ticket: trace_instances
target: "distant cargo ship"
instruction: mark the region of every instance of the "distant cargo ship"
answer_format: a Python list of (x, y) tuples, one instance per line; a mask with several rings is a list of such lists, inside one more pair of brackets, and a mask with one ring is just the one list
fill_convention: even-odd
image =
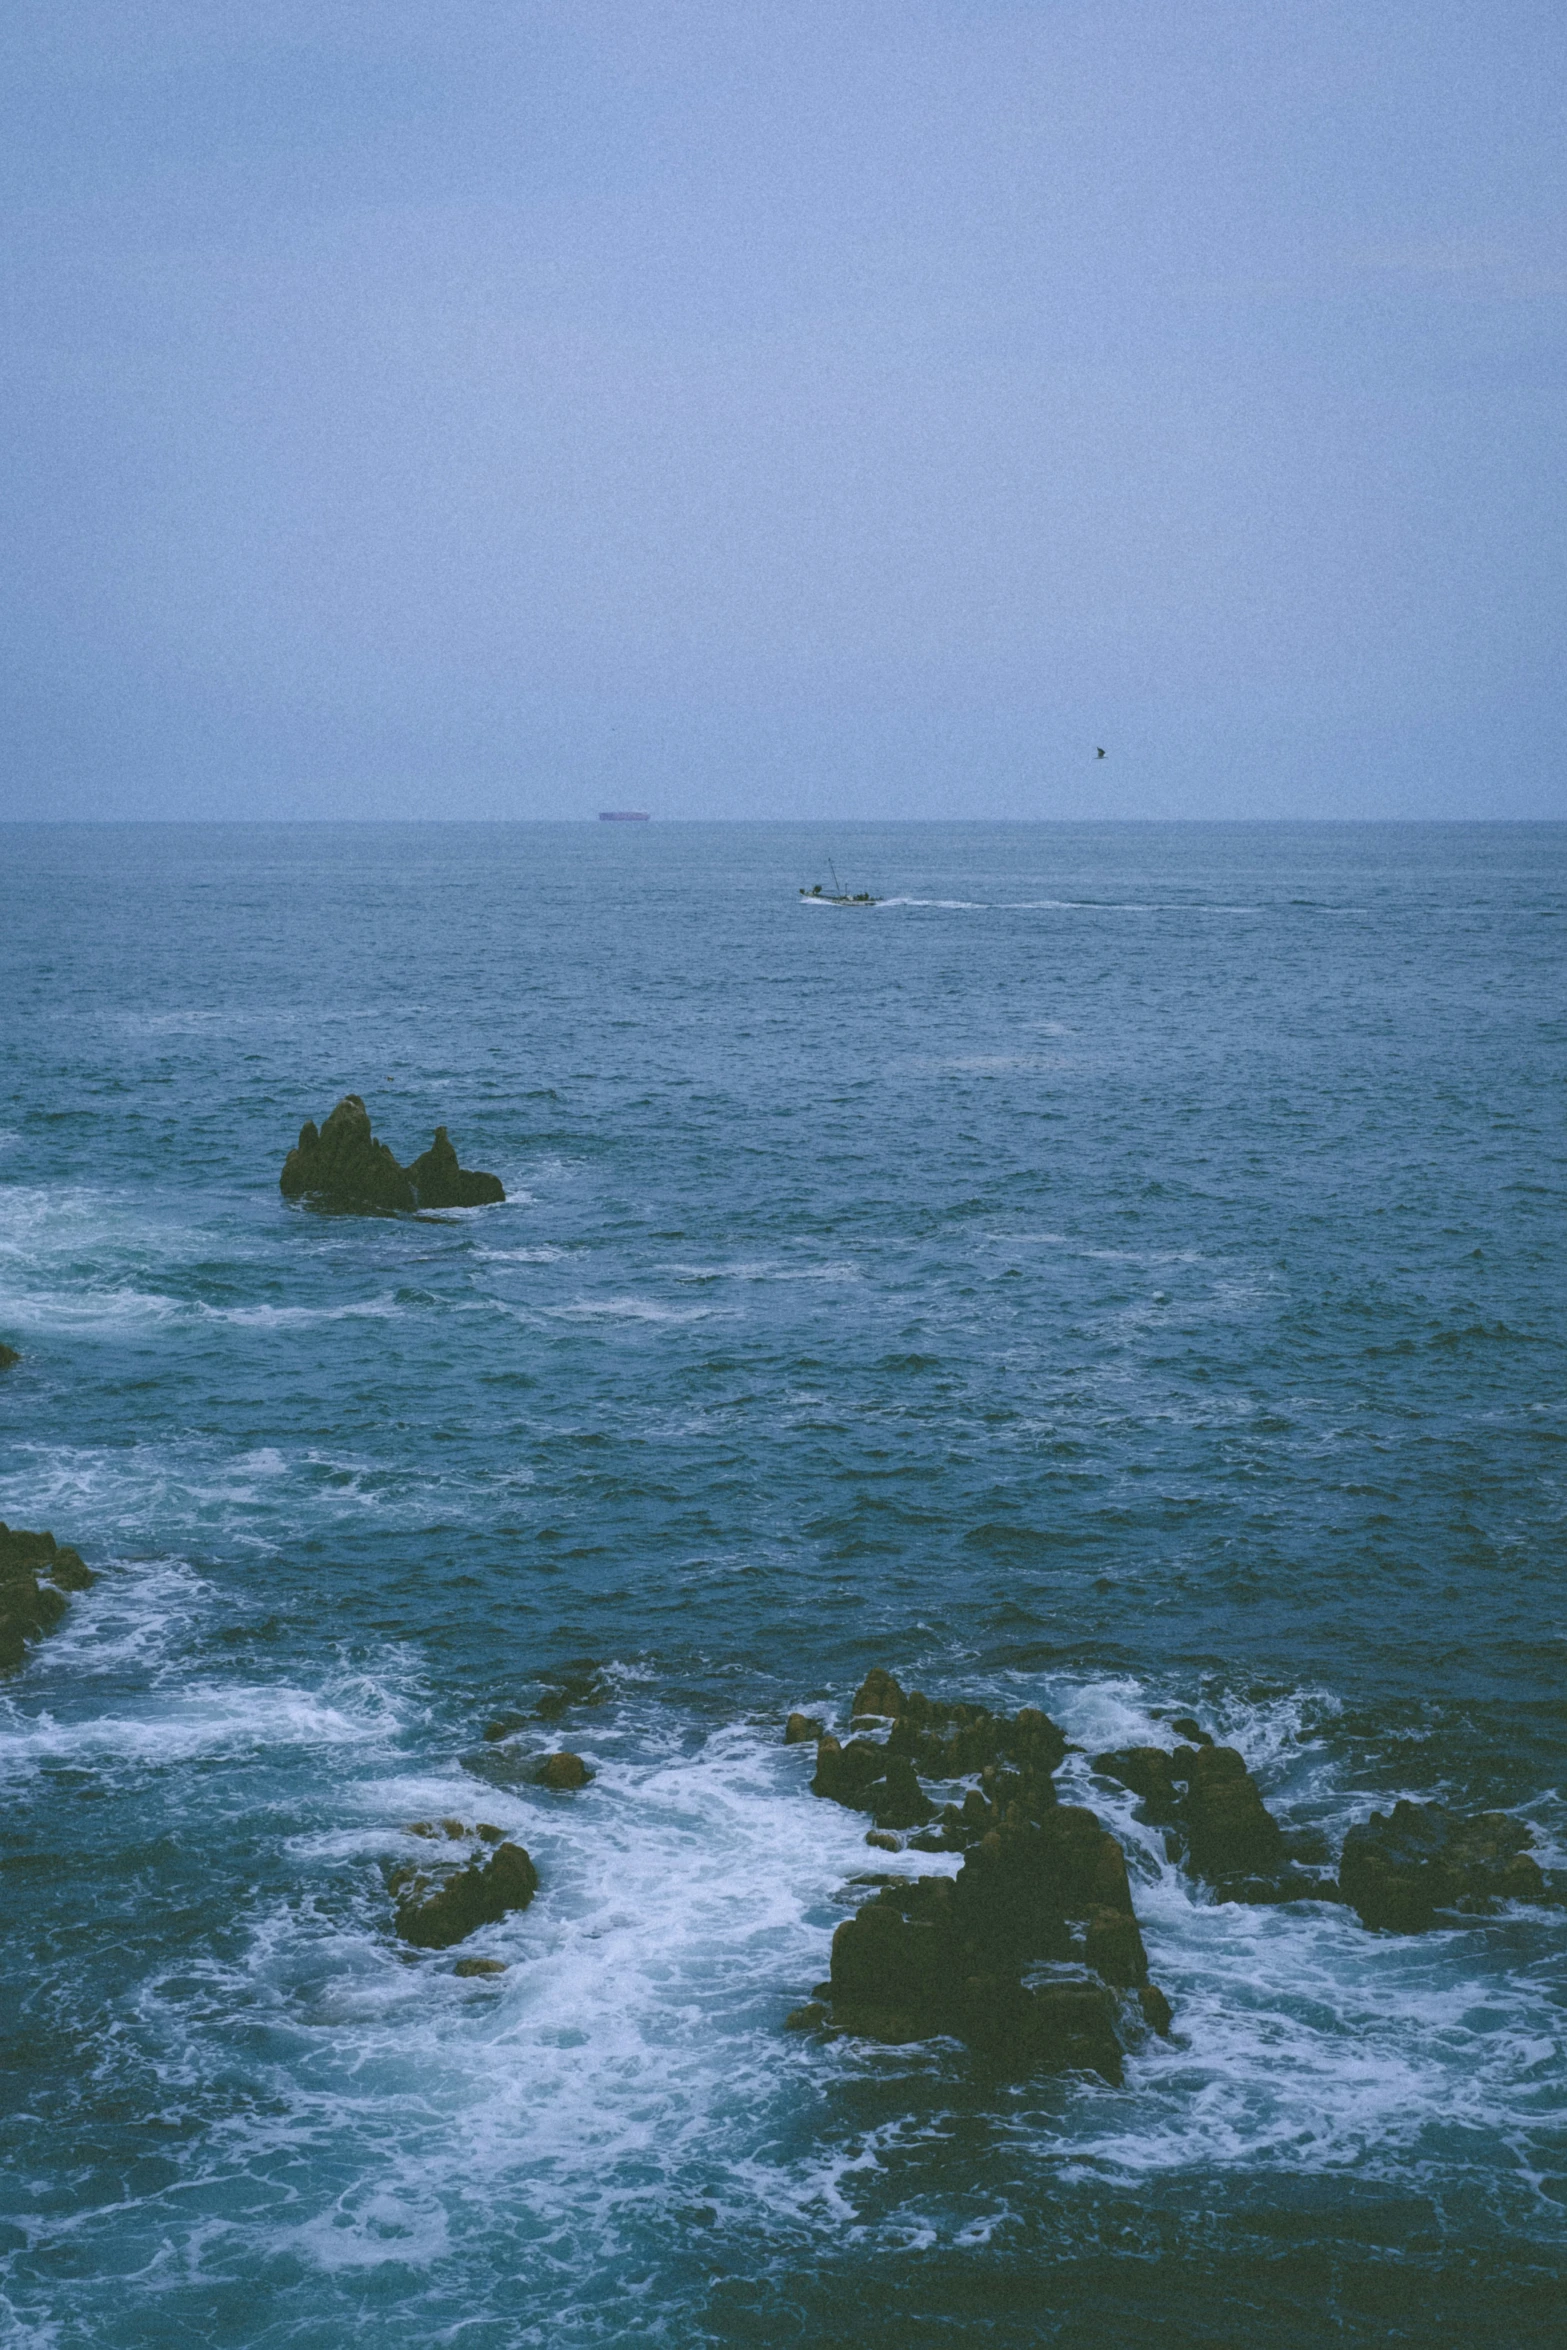
[(598, 820), (604, 822), (628, 823), (651, 821), (649, 813), (644, 811), (600, 811)]

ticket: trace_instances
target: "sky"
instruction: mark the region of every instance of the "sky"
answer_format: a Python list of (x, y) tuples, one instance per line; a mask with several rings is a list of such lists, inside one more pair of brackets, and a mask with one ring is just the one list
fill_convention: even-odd
[(623, 805), (674, 818), (1559, 818), (1567, 816), (1567, 10), (1548, 0), (431, 0), (9, 0), (1, 22), (0, 815), (25, 818), (572, 818)]

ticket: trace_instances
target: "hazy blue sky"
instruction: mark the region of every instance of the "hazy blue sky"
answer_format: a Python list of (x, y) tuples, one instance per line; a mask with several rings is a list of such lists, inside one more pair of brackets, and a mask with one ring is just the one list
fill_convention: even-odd
[(1561, 659), (1567, 565), (1567, 10), (1560, 0), (626, 0), (8, 0), (0, 26), (4, 240), (4, 811), (17, 815), (572, 815), (628, 803), (671, 815), (1567, 815), (1567, 719)]

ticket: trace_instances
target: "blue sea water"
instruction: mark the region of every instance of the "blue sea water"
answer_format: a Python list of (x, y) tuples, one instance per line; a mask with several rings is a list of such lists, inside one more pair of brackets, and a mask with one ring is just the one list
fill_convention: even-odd
[[(1513, 1809), (1567, 1861), (1563, 1152), (1567, 827), (654, 826), (6, 828), (1, 952), (0, 1333), (24, 1358), (0, 1383), (0, 1516), (77, 1544), (102, 1576), (0, 1695), (3, 2042), (0, 2339), (32, 2350), (674, 2344), (942, 2346), (1547, 2342), (1567, 2331), (1567, 1919), (1540, 1907), (1401, 1939), (1324, 1904), (1250, 1910), (1196, 1891), (1079, 1755), (1062, 1779), (1118, 1826), (1176, 2039), (1133, 2048), (1124, 2080), (1000, 2081), (954, 2045), (886, 2048), (783, 2034), (868, 1866), (945, 1866), (866, 1854), (863, 1821), (809, 1795), (809, 1752), (779, 1743), (790, 1706), (839, 1715), (872, 1662), (941, 1695), (1043, 1705), (1091, 1752), (1187, 1707), (1243, 1750), (1280, 1816), (1329, 1838), (1399, 1795)], [(325, 1217), (284, 1203), (275, 1176), (300, 1123), (352, 1088), (405, 1160), (440, 1123), (508, 1188), (504, 1207), (413, 1219)], [(499, 1822), (535, 1855), (540, 1898), (470, 1946), (510, 1965), (482, 1981), (395, 1943), (380, 1866), (417, 1850), (406, 1823), (443, 1814)], [(577, 1796), (485, 1778), (487, 1719), (570, 1697), (536, 1743), (579, 1748), (597, 1775)], [(874, 911), (801, 906), (830, 856)]]

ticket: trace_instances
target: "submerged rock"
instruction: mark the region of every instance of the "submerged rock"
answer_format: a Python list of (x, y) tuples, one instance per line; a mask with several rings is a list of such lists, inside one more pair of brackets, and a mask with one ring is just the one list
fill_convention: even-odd
[(21, 1360), (20, 1351), (7, 1344), (0, 1342), (0, 1372), (13, 1366)]
[(394, 1214), (424, 1208), (482, 1205), (505, 1201), (504, 1187), (494, 1175), (462, 1170), (444, 1127), (438, 1128), (431, 1148), (404, 1170), (388, 1146), (374, 1137), (368, 1111), (362, 1098), (352, 1093), (340, 1099), (319, 1131), (311, 1120), (302, 1127), (297, 1145), (288, 1153), (278, 1184), (285, 1197), (347, 1212)]
[(402, 1938), (418, 1948), (442, 1949), (462, 1940), (480, 1927), (528, 1906), (538, 1888), (538, 1874), (525, 1848), (503, 1841), (487, 1860), (479, 1856), (458, 1872), (440, 1879), (414, 1868), (393, 1869), (387, 1882), (397, 1901), (396, 1928)]
[(23, 1662), (28, 1644), (56, 1626), (67, 1612), (67, 1593), (88, 1589), (96, 1579), (73, 1548), (58, 1545), (52, 1533), (10, 1529), (0, 1520), (0, 1671), (13, 1670)]
[(575, 1790), (586, 1786), (594, 1775), (581, 1757), (569, 1751), (560, 1751), (544, 1757), (537, 1771), (538, 1782), (549, 1788), (561, 1791)]
[(1414, 1933), (1431, 1927), (1439, 1910), (1484, 1913), (1502, 1899), (1542, 1899), (1546, 1890), (1541, 1870), (1528, 1851), (1533, 1839), (1528, 1826), (1504, 1813), (1488, 1812), (1464, 1818), (1439, 1804), (1421, 1806), (1401, 1799), (1390, 1814), (1376, 1814), (1346, 1834), (1340, 1866), (1341, 1891), (1366, 1926)]

